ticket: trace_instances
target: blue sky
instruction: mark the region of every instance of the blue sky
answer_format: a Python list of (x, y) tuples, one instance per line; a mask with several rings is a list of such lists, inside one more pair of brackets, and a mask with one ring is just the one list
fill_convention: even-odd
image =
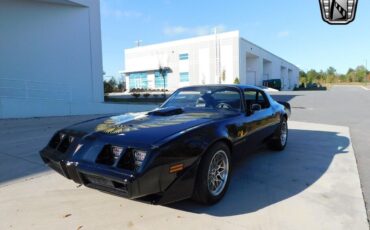
[(307, 70), (312, 68), (325, 70), (332, 65), (340, 73), (345, 73), (349, 67), (354, 67), (365, 64), (365, 59), (369, 62), (368, 67), (370, 67), (370, 0), (359, 0), (356, 20), (347, 26), (332, 26), (322, 21), (318, 0), (269, 0), (241, 1), (204, 0), (200, 1), (160, 0), (153, 1), (145, 0), (101, 0), (102, 37), (103, 51), (103, 67), (107, 75), (119, 77), (118, 71), (124, 69), (123, 50), (135, 46), (135, 40), (142, 40), (143, 45), (208, 34), (212, 32), (215, 26), (220, 31), (228, 31), (239, 30), (242, 37), (274, 53), (295, 64), (303, 70)]

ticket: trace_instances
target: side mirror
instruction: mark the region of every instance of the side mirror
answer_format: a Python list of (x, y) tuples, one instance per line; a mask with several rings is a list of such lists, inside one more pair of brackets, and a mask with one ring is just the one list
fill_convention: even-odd
[(261, 109), (261, 105), (259, 104), (252, 104), (251, 107), (251, 111), (254, 112), (262, 110)]

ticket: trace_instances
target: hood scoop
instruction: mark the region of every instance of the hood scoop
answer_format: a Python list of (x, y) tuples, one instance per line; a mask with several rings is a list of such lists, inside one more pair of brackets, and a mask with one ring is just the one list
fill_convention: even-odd
[(165, 116), (170, 116), (182, 114), (185, 111), (181, 108), (177, 107), (168, 107), (166, 108), (160, 108), (152, 111), (148, 113), (148, 115)]

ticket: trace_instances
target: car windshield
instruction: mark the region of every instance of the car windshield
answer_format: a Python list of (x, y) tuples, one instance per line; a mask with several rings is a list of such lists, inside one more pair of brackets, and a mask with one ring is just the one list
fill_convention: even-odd
[(209, 109), (219, 109), (226, 110), (241, 111), (241, 97), (240, 93), (237, 88), (232, 87), (228, 87), (218, 86), (212, 87), (208, 86), (206, 87), (190, 87), (177, 90), (161, 107), (179, 107), (186, 108)]

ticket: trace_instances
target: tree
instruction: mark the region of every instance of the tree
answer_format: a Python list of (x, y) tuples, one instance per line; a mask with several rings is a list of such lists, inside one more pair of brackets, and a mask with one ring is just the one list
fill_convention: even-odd
[(325, 83), (330, 82), (328, 83), (332, 83), (336, 82), (337, 75), (336, 73), (336, 69), (333, 67), (329, 67), (324, 74), (324, 77)]
[(303, 70), (299, 71), (299, 78), (300, 84), (304, 84), (303, 85), (307, 84), (307, 74), (303, 71), (301, 71)]
[(113, 76), (108, 82), (113, 88), (113, 89), (117, 88), (117, 84), (118, 85), (116, 80)]
[(307, 83), (310, 84), (314, 83), (319, 77), (319, 73), (315, 70), (312, 69), (308, 71), (307, 74)]
[(226, 78), (226, 70), (223, 70), (222, 73), (221, 78), (222, 82), (225, 82)]
[(346, 75), (344, 74), (342, 74), (339, 76), (340, 82), (348, 82), (348, 79)]
[(325, 82), (327, 77), (326, 74), (323, 70), (320, 70), (320, 71), (316, 77), (315, 83), (316, 81), (316, 83), (320, 83), (321, 84), (324, 80)]
[(168, 71), (169, 73), (170, 68), (168, 67), (164, 67), (160, 65), (159, 68), (159, 72), (163, 79), (163, 87), (164, 91), (163, 96), (166, 97), (166, 78)]
[(104, 92), (105, 94), (113, 92), (113, 87), (106, 81), (104, 81)]
[(365, 79), (367, 74), (367, 71), (365, 67), (361, 65), (361, 66), (356, 67), (356, 78), (358, 82), (364, 82)]
[(121, 81), (117, 86), (118, 91), (123, 92), (124, 90), (124, 85)]
[(112, 77), (108, 80), (104, 80), (104, 93), (109, 93), (114, 92), (118, 90), (118, 84), (115, 78), (113, 77)]
[(356, 80), (355, 77), (355, 70), (351, 68), (349, 68), (348, 72), (347, 70), (346, 78), (348, 82), (352, 82)]
[(329, 67), (326, 72), (327, 75), (336, 75), (336, 69), (333, 67)]

